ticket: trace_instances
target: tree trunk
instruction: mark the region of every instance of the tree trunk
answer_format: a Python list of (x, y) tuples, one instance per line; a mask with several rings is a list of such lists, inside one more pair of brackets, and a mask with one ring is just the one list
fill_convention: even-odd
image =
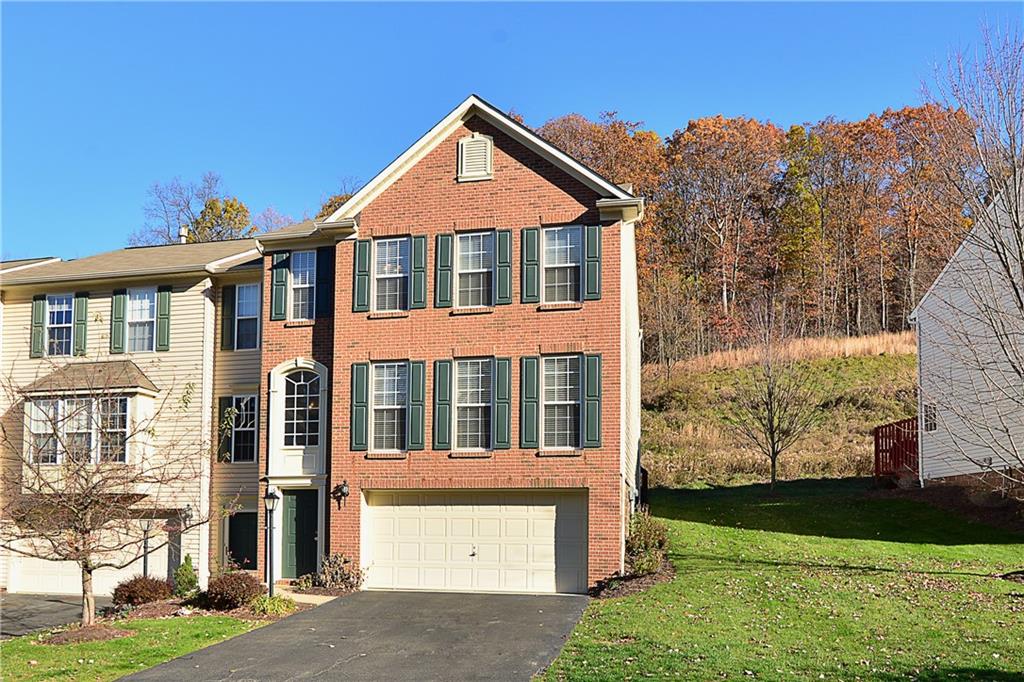
[(93, 592), (92, 569), (83, 566), (81, 571), (82, 575), (82, 613), (81, 624), (86, 627), (95, 623), (95, 600)]
[(777, 478), (777, 455), (770, 458), (770, 490), (774, 492)]

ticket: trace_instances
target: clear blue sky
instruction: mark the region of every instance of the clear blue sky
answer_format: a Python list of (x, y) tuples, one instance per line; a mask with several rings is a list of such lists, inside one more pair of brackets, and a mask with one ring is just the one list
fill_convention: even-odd
[(531, 126), (571, 111), (591, 117), (610, 109), (666, 135), (697, 117), (716, 114), (756, 116), (782, 125), (817, 120), (829, 114), (848, 119), (919, 101), (920, 86), (951, 48), (976, 41), (980, 22), (1020, 21), (1020, 4), (518, 4), (496, 5), (450, 4), (38, 4), (2, 5), (2, 257), (50, 255), (72, 258), (120, 247), (142, 220), (141, 208), (151, 183), (216, 171), (255, 214), (269, 206), (298, 219), (313, 210), (347, 177), (365, 182), (472, 91), (503, 109), (516, 109)]

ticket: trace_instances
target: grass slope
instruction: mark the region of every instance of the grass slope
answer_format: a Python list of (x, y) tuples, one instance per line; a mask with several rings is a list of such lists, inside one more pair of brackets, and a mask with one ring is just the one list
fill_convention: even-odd
[(655, 491), (651, 510), (670, 524), (677, 578), (639, 595), (592, 603), (558, 659), (546, 673), (547, 680), (691, 679), (994, 680), (1024, 680), (1024, 591), (1019, 584), (989, 577), (1024, 565), (1024, 537), (970, 522), (914, 501), (873, 498), (862, 481), (806, 481), (783, 484), (779, 495), (768, 495), (762, 486), (683, 491)]
[(61, 645), (45, 645), (37, 642), (37, 636), (29, 635), (4, 641), (0, 646), (2, 653), (2, 668), (0, 676), (4, 680), (113, 680), (235, 636), (254, 628), (254, 623), (223, 616), (197, 616), (188, 618), (144, 619), (115, 623), (116, 627), (134, 632), (132, 636), (101, 642)]
[[(724, 484), (767, 480), (769, 463), (764, 456), (738, 442), (724, 420), (737, 385), (750, 380), (750, 366), (678, 373), (670, 382), (660, 382), (647, 376), (644, 387), (642, 462), (651, 474), (651, 484), (677, 488), (700, 482)], [(830, 387), (830, 395), (822, 406), (827, 415), (821, 426), (780, 459), (780, 478), (859, 476), (869, 474), (873, 463), (871, 430), (874, 426), (916, 414), (915, 387), (916, 355), (878, 355), (872, 356), (821, 358), (803, 361)]]

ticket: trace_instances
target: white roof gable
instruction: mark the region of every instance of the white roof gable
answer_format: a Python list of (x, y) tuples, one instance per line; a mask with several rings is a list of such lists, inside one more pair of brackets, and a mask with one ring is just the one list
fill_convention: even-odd
[(323, 222), (329, 224), (352, 218), (439, 144), (464, 121), (475, 115), (480, 116), (503, 132), (593, 189), (607, 199), (628, 200), (634, 199), (633, 195), (566, 154), (476, 95), (471, 95), (356, 193)]

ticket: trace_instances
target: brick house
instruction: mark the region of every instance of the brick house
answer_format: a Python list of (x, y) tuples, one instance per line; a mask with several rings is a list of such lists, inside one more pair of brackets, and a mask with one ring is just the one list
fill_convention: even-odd
[[(126, 249), (67, 262), (49, 259), (0, 265), (0, 362), (24, 396), (0, 406), (10, 433), (24, 433), (24, 448), (53, 441), (33, 427), (32, 410), (64, 404), (60, 395), (28, 390), (49, 376), (87, 376), (97, 371), (129, 373), (132, 379), (120, 388), (129, 424), (153, 401), (176, 400), (186, 384), (195, 390), (187, 418), (171, 415), (156, 431), (184, 433), (202, 473), (171, 501), (146, 500), (149, 506), (211, 519), (177, 537), (154, 538), (159, 548), (149, 562), (151, 574), (168, 575), (187, 552), (196, 561), (201, 583), (229, 562), (281, 581), (316, 570), (325, 554), (342, 553), (365, 571), (368, 588), (546, 592), (580, 592), (623, 568), (625, 530), (638, 495), (639, 337), (634, 223), (642, 217), (643, 201), (545, 142), (480, 98), (470, 96), (323, 222), (307, 221), (247, 240)], [(13, 591), (76, 592), (81, 586), (74, 566), (0, 552), (0, 585)], [(138, 561), (99, 576), (96, 593), (108, 593), (118, 580), (141, 571)], [(269, 553), (263, 499), (269, 490), (278, 496)], [(148, 456), (146, 448), (128, 442), (119, 461)], [(107, 436), (98, 424), (92, 438)]]
[[(639, 341), (634, 222), (642, 216), (642, 200), (576, 162), (476, 96), (468, 98), (322, 223), (306, 222), (259, 237), (264, 256), (261, 429), (267, 440), (260, 452), (261, 495), (269, 484), (284, 497), (275, 518), (273, 576), (286, 579), (313, 570), (322, 554), (341, 552), (366, 570), (368, 587), (501, 591), (578, 592), (623, 569), (625, 528), (637, 494), (639, 423)], [(266, 552), (261, 535), (259, 557), (264, 572)]]

